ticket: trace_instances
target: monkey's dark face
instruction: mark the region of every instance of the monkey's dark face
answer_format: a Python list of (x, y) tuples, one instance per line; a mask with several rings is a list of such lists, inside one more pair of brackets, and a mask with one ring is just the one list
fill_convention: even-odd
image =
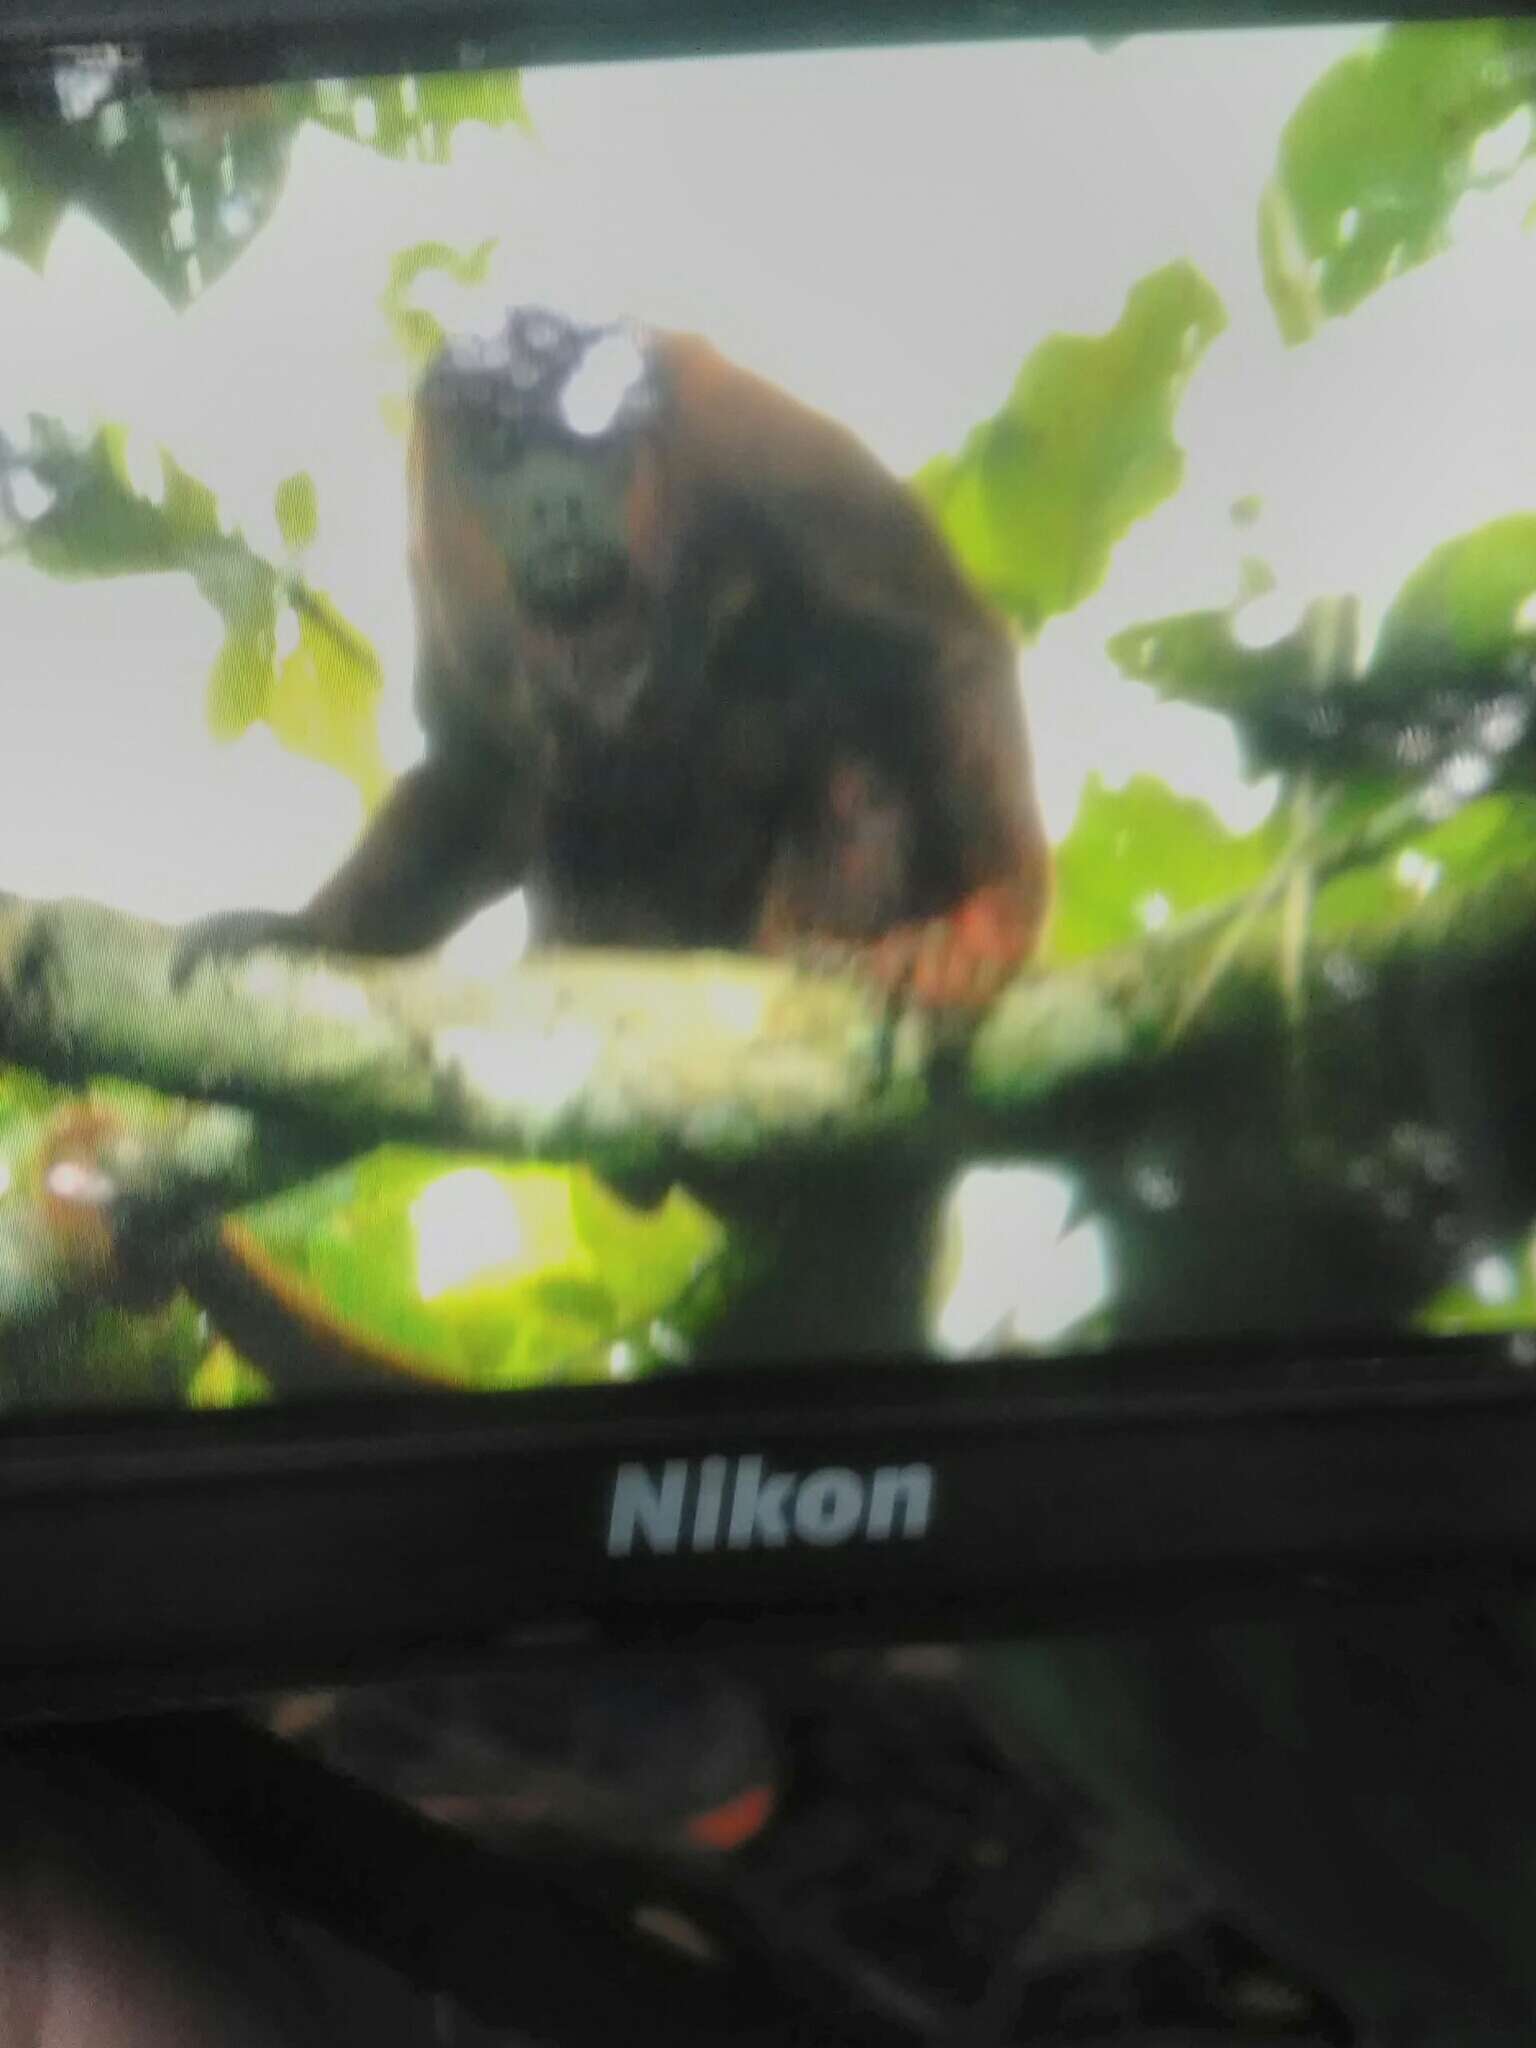
[(453, 610), (455, 590), (465, 594), (460, 620), (475, 619), (476, 665), (488, 679), (511, 671), (523, 709), (553, 714), (566, 729), (614, 737), (631, 720), (648, 682), (656, 580), (658, 375), (653, 349), (628, 326), (582, 327), (545, 310), (515, 309), (490, 337), (469, 336), (446, 343), (422, 385), (418, 415), (418, 544), (432, 558), (437, 600)]
[(496, 334), (450, 341), (429, 374), (422, 398), (448, 425), (459, 467), (487, 536), (505, 565), (519, 609), (540, 622), (580, 626), (622, 597), (633, 555), (628, 512), (638, 439), (657, 411), (654, 366), (640, 337), (626, 326), (582, 327), (551, 311), (514, 308)]
[(487, 429), (477, 441), (466, 441), (464, 471), (487, 531), (504, 560), (519, 609), (539, 623), (580, 628), (622, 600), (629, 582), (630, 558), (627, 512), (631, 465), (630, 450), (622, 443), (531, 443)]

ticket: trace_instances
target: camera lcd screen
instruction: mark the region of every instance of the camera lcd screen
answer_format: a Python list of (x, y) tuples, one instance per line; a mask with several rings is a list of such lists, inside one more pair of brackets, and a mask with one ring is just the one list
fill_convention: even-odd
[(10, 1416), (602, 1387), (745, 1361), (1039, 1361), (1093, 1354), (1358, 1338), (1379, 1346), (1536, 1331), (1536, 1140), (1529, 1024), (1536, 987), (1535, 29), (1476, 23), (1171, 34), (377, 76), (169, 92), (115, 47), (66, 54), (0, 109), (0, 1398)]

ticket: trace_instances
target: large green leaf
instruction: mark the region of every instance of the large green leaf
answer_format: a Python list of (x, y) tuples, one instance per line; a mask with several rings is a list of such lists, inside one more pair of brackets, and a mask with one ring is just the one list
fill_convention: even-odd
[(1440, 798), (1464, 799), (1481, 791), (1528, 789), (1536, 783), (1536, 513), (1505, 517), (1442, 544), (1410, 575), (1384, 617), (1369, 670), (1357, 690), (1338, 699), (1345, 742), (1376, 738), (1368, 766), (1414, 782), (1439, 777)]
[(110, 423), (82, 439), (45, 416), (33, 415), (25, 449), (0, 449), (0, 484), (26, 476), (40, 508), (21, 524), (20, 543), (33, 564), (53, 576), (87, 578), (184, 570), (196, 573), (224, 544), (216, 497), (164, 452), (135, 441), (126, 427)]
[(0, 124), (0, 248), (36, 268), (42, 263), (68, 199), (58, 183), (41, 174), (36, 154), (27, 144), (30, 130), (13, 121)]
[(1275, 694), (1296, 692), (1306, 686), (1310, 672), (1308, 651), (1299, 632), (1258, 648), (1245, 647), (1236, 636), (1234, 613), (1229, 610), (1212, 610), (1171, 616), (1129, 627), (1108, 642), (1108, 651), (1124, 675), (1154, 686), (1160, 695), (1232, 715), (1245, 713)]
[(1353, 601), (1332, 599), (1309, 608), (1292, 632), (1262, 648), (1245, 648), (1237, 637), (1235, 610), (1215, 610), (1144, 622), (1115, 635), (1108, 650), (1124, 673), (1170, 696), (1218, 710), (1232, 719), (1243, 739), (1250, 771), (1305, 771), (1326, 785), (1370, 783), (1376, 796), (1389, 798), (1444, 773), (1451, 777), (1443, 794), (1459, 801), (1484, 789), (1529, 786), (1536, 775), (1536, 514), (1516, 514), (1445, 542), (1414, 570), (1387, 611), (1364, 674), (1355, 670)]
[(615, 1369), (610, 1348), (635, 1338), (622, 1363), (647, 1356), (647, 1327), (683, 1297), (721, 1246), (720, 1226), (679, 1190), (650, 1214), (635, 1211), (583, 1170), (501, 1167), (451, 1154), (387, 1147), (344, 1171), (260, 1205), (243, 1216), (270, 1256), (314, 1292), (338, 1323), (468, 1386), (495, 1387), (609, 1378)]
[(172, 305), (186, 305), (228, 268), (270, 218), (284, 186), (291, 142), (302, 113), (272, 90), (153, 99), (129, 72), (113, 75), (103, 68), (94, 85), (83, 75), (76, 95), (60, 94), (72, 111), (48, 117), (12, 115), (0, 128), (0, 186), (11, 203), (0, 211), (0, 247), (40, 267), (58, 221), (76, 205), (98, 220)]
[(1155, 777), (1140, 774), (1119, 791), (1106, 788), (1096, 775), (1088, 780), (1072, 830), (1057, 851), (1058, 896), (1048, 944), (1049, 959), (1060, 965), (1115, 945), (1133, 943), (1171, 919), (1242, 894), (1265, 876), (1282, 850), (1284, 827), (1275, 820), (1246, 835), (1230, 834), (1206, 804), (1176, 795)]
[(44, 1112), (62, 1098), (62, 1090), (28, 1069), (0, 1062), (0, 1183), (8, 1181), (17, 1160), (12, 1148)]
[[(1256, 648), (1243, 645), (1236, 630), (1241, 607), (1208, 610), (1139, 623), (1112, 637), (1107, 650), (1125, 675), (1152, 685), (1162, 696), (1219, 712), (1232, 721), (1243, 744), (1249, 774), (1308, 769), (1330, 782), (1367, 767), (1374, 779), (1381, 771), (1350, 722), (1353, 710), (1373, 734), (1384, 721), (1373, 697), (1356, 684), (1357, 608), (1350, 599), (1326, 599), (1309, 606), (1292, 631)], [(1389, 712), (1383, 746), (1396, 734)]]
[(0, 248), (41, 267), (57, 224), (71, 206), (95, 217), (173, 306), (187, 305), (233, 263), (270, 219), (283, 192), (295, 133), (308, 120), (392, 158), (439, 164), (450, 156), (455, 130), (466, 121), (497, 127), (526, 121), (521, 82), (515, 72), (346, 80), (155, 96), (131, 64), (109, 53), (92, 53), (58, 67), (58, 111), (13, 113), (0, 122)]
[(1524, 1245), (1485, 1255), (1475, 1280), (1461, 1280), (1443, 1289), (1426, 1304), (1416, 1319), (1417, 1327), (1440, 1337), (1474, 1336), (1536, 1328), (1536, 1272), (1531, 1251), (1535, 1238)]
[[(135, 446), (126, 428), (110, 423), (82, 442), (45, 417), (33, 416), (29, 448), (11, 455), (12, 470), (24, 473), (47, 508), (20, 528), (20, 546), (33, 565), (55, 577), (80, 579), (184, 571), (222, 618), (226, 635), (209, 677), (208, 715), (216, 736), (234, 737), (267, 711), (275, 678), (278, 577), (235, 536), (224, 533), (215, 493), (187, 473), (163, 450)], [(4, 476), (0, 474), (0, 514), (5, 510)]]
[[(17, 451), (0, 441), (0, 533), (14, 526), (20, 547), (37, 568), (64, 578), (185, 572), (222, 620), (225, 637), (208, 679), (208, 717), (214, 736), (230, 740), (264, 719), (291, 750), (341, 770), (372, 804), (389, 780), (376, 735), (383, 674), (375, 648), (325, 596), (256, 553), (239, 533), (224, 530), (216, 495), (163, 451), (135, 444), (124, 427), (109, 424), (82, 442), (48, 419), (33, 417), (28, 448)], [(318, 499), (311, 479), (302, 472), (279, 484), (274, 502), (279, 525), (291, 551), (309, 544), (319, 529)], [(24, 522), (7, 509), (23, 476), (41, 510)], [(279, 659), (278, 628), (285, 612), (298, 622), (294, 642)]]
[(1536, 650), (1536, 512), (1502, 518), (1442, 544), (1413, 572), (1393, 602), (1382, 624), (1374, 666), (1451, 661), (1480, 661), (1509, 652), (1517, 643)]
[(1315, 942), (1344, 942), (1365, 932), (1410, 924), (1424, 899), (1442, 885), (1471, 893), (1492, 883), (1501, 873), (1528, 872), (1536, 865), (1536, 797), (1520, 792), (1482, 797), (1470, 802), (1442, 823), (1406, 824), (1378, 858), (1362, 861), (1329, 880), (1319, 893), (1310, 923)]
[(1289, 342), (1304, 340), (1324, 318), (1348, 312), (1384, 282), (1443, 248), (1454, 208), (1469, 190), (1507, 175), (1532, 148), (1531, 110), (1536, 102), (1536, 25), (1489, 21), (1399, 26), (1335, 65), (1303, 100), (1282, 131), (1276, 170), (1260, 211), (1260, 241), (1266, 284), (1283, 334)]
[(1083, 601), (1102, 581), (1114, 547), (1134, 522), (1150, 513), (1179, 487), (1185, 462), (1172, 425), (1188, 376), (1226, 319), (1218, 294), (1192, 265), (1179, 261), (1143, 279), (1132, 288), (1117, 326), (1101, 336), (1052, 335), (1029, 356), (1002, 411), (973, 431), (960, 453), (931, 462), (915, 480), (979, 586), (1026, 631)]

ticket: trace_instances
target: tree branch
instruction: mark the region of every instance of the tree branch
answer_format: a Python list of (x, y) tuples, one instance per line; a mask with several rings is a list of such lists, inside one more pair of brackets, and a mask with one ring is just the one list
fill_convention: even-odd
[(856, 1143), (911, 1118), (923, 1103), (921, 1031), (889, 1024), (878, 1001), (859, 985), (799, 974), (782, 964), (724, 955), (548, 954), (519, 967), (494, 985), (450, 981), (431, 961), (389, 966), (262, 952), (235, 966), (204, 966), (181, 993), (168, 982), (175, 932), (83, 902), (39, 903), (0, 898), (0, 1056), (67, 1083), (107, 1072), (169, 1093), (294, 1119), (355, 1149), (392, 1137), (466, 1145), (517, 1158), (580, 1158), (619, 1168), (739, 1163), (769, 1149), (777, 1154)]
[[(527, 960), (495, 983), (450, 979), (431, 960), (385, 965), (263, 951), (234, 966), (206, 966), (178, 993), (168, 980), (175, 930), (84, 902), (36, 902), (0, 895), (0, 1057), (69, 1084), (108, 1074), (172, 1095), (249, 1109), (305, 1132), (304, 1148), (345, 1154), (392, 1138), (461, 1145), (519, 1159), (576, 1160), (625, 1171), (733, 1168), (870, 1146), (926, 1144), (945, 1151), (1032, 1136), (1054, 1147), (1067, 1133), (1076, 1083), (1132, 1071), (1143, 1084), (1240, 1040), (1286, 1032), (1277, 911), (1249, 921), (1192, 1023), (1182, 1023), (1183, 997), (1222, 932), (1209, 915), (1071, 968), (1023, 973), (966, 1041), (917, 1013), (896, 1016), (861, 982), (738, 955), (551, 952)], [(1354, 927), (1337, 917), (1310, 942), (1304, 975), (1309, 1037), (1328, 1037), (1330, 1017), (1346, 1016), (1355, 1043), (1363, 1015), (1399, 1014), (1402, 1000), (1530, 961), (1536, 926), (1536, 874), (1510, 868), (1472, 888), (1446, 884), (1384, 922), (1378, 904)]]
[[(1474, 887), (1445, 883), (1384, 921), (1379, 896), (1354, 924), (1334, 911), (1313, 934), (1303, 961), (1304, 1026), (1297, 1028), (1282, 985), (1281, 909), (1271, 891), (1259, 916), (1251, 899), (1071, 968), (1024, 973), (967, 1038), (915, 1013), (897, 1017), (863, 984), (735, 955), (545, 953), (492, 984), (451, 980), (431, 961), (389, 966), (268, 953), (202, 970), (179, 992), (168, 979), (177, 933), (88, 903), (0, 899), (0, 1057), (70, 1086), (108, 1077), (149, 1085), (163, 1101), (113, 1112), (132, 1139), (112, 1160), (119, 1212), (142, 1248), (173, 1244), (223, 1210), (277, 1191), (389, 1139), (486, 1150), (506, 1159), (580, 1160), (612, 1173), (679, 1176), (706, 1190), (728, 1179), (850, 1163), (1028, 1154), (1083, 1165), (1142, 1131), (1203, 1131), (1218, 1073), (1224, 1118), (1249, 1122), (1254, 1145), (1335, 1142), (1443, 1113), (1452, 1076), (1464, 1151), (1493, 1142), (1476, 1127), (1532, 1095), (1519, 1020), (1536, 1007), (1536, 874), (1512, 866)], [(0, 1245), (0, 1322), (15, 1328), (100, 1296), (89, 1246), (72, 1262), (30, 1193), (15, 1187)], [(1536, 1203), (1536, 1163), (1502, 1134), (1499, 1155)], [(1191, 1020), (1186, 995), (1219, 947), (1223, 964)], [(1306, 1130), (1298, 1124), (1297, 1066), (1306, 1067)]]

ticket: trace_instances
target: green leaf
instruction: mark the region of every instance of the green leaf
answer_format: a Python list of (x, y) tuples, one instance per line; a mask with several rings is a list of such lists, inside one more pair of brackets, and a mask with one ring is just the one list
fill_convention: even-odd
[(494, 127), (525, 126), (528, 118), (519, 73), (504, 70), (323, 81), (309, 89), (307, 112), (330, 131), (393, 158), (441, 165), (450, 159), (455, 130), (466, 121)]
[[(213, 492), (181, 468), (168, 453), (134, 437), (126, 427), (110, 422), (82, 440), (45, 415), (32, 415), (25, 447), (3, 451), (6, 470), (25, 472), (47, 501), (46, 508), (21, 526), (21, 542), (27, 558), (45, 573), (64, 578), (89, 578), (182, 570), (216, 578), (216, 558), (230, 554)], [(236, 545), (238, 580), (249, 577), (249, 556)], [(220, 600), (219, 609), (229, 613), (234, 600)]]
[(1529, 873), (1536, 865), (1536, 797), (1519, 793), (1486, 797), (1469, 804), (1450, 819), (1415, 837), (1409, 847), (1437, 868), (1447, 880), (1469, 891), (1483, 886), (1502, 872)]
[(1212, 287), (1193, 266), (1180, 261), (1135, 284), (1118, 324), (1104, 336), (1055, 335), (1040, 344), (1025, 364), (1002, 411), (973, 431), (960, 453), (928, 464), (915, 481), (978, 585), (1026, 631), (1082, 602), (1101, 582), (1118, 540), (1180, 487), (1185, 460), (1171, 429), (1190, 371), (1225, 324), (1224, 308)]
[(275, 631), (270, 623), (264, 628), (233, 627), (229, 630), (209, 677), (207, 697), (207, 717), (213, 737), (225, 741), (237, 738), (267, 713), (274, 683)]
[(386, 304), (397, 304), (406, 300), (412, 287), (422, 276), (434, 273), (445, 275), (466, 286), (482, 283), (486, 277), (491, 259), (498, 245), (494, 238), (487, 238), (467, 250), (439, 240), (431, 240), (411, 245), (398, 253), (391, 265), (389, 282), (384, 295)]
[(1411, 922), (1428, 896), (1442, 886), (1472, 893), (1507, 873), (1526, 874), (1536, 867), (1536, 797), (1515, 793), (1488, 796), (1469, 803), (1444, 823), (1406, 829), (1380, 858), (1359, 865), (1329, 880), (1318, 894), (1311, 921), (1311, 935), (1316, 942), (1340, 942), (1361, 934)]
[(114, 79), (102, 73), (100, 93), (77, 118), (13, 114), (0, 125), (0, 185), (10, 204), (0, 212), (0, 246), (40, 267), (58, 222), (70, 207), (79, 207), (100, 223), (172, 305), (183, 306), (197, 297), (239, 257), (270, 218), (283, 189), (293, 134), (304, 110), (279, 88), (152, 97), (126, 68)]
[(590, 1172), (575, 1176), (572, 1186), (572, 1213), (575, 1226), (602, 1274), (621, 1323), (628, 1324), (663, 1310), (721, 1250), (722, 1229), (713, 1216), (681, 1188), (673, 1188), (662, 1203), (650, 1211), (638, 1211)]
[(1109, 650), (1123, 672), (1171, 695), (1230, 716), (1243, 738), (1250, 773), (1308, 771), (1320, 786), (1370, 785), (1370, 801), (1430, 782), (1441, 770), (1472, 769), (1479, 787), (1507, 788), (1536, 781), (1536, 514), (1507, 517), (1442, 545), (1414, 571), (1388, 610), (1365, 673), (1358, 673), (1356, 607), (1350, 598), (1314, 602), (1291, 633), (1261, 649), (1246, 649), (1236, 639), (1235, 610), (1201, 612), (1144, 623), (1116, 635)]
[[(0, 1147), (18, 1131), (30, 1131), (38, 1118), (64, 1099), (64, 1091), (28, 1069), (0, 1063)], [(15, 1162), (1, 1150), (0, 1161), (11, 1167)]]
[(314, 1292), (337, 1322), (464, 1385), (494, 1387), (610, 1377), (609, 1347), (668, 1311), (722, 1244), (721, 1227), (690, 1199), (676, 1192), (651, 1213), (637, 1212), (581, 1169), (500, 1168), (478, 1159), (398, 1147), (381, 1150), (343, 1171), (274, 1199), (243, 1215), (268, 1255)]
[(312, 545), (318, 532), (318, 497), (313, 478), (306, 472), (299, 472), (280, 482), (275, 493), (274, 508), (279, 530), (284, 543), (294, 554), (300, 553)]
[(193, 543), (217, 539), (223, 531), (215, 492), (180, 466), (169, 452), (161, 451), (163, 486), (162, 510), (168, 531), (173, 540), (184, 548)]
[(129, 430), (116, 424), (104, 427), (82, 443), (49, 418), (33, 416), (29, 446), (15, 457), (16, 466), (27, 470), (52, 502), (23, 529), (24, 552), (35, 566), (54, 576), (83, 578), (164, 571), (180, 566), (182, 553), (168, 510), (165, 469), (158, 453), (152, 458), (155, 476), (148, 496), (131, 481)]
[[(1507, 1250), (1496, 1262), (1503, 1272), (1490, 1277), (1490, 1283), (1482, 1292), (1463, 1281), (1444, 1287), (1414, 1318), (1414, 1327), (1438, 1337), (1488, 1335), (1508, 1331), (1526, 1331), (1536, 1328), (1536, 1291), (1531, 1244)], [(1495, 1279), (1503, 1279), (1503, 1285), (1493, 1284)]]
[(484, 282), (497, 242), (487, 239), (470, 249), (459, 249), (438, 240), (415, 244), (400, 252), (391, 264), (389, 282), (379, 301), (404, 356), (419, 369), (429, 362), (443, 344), (443, 324), (432, 314), (413, 303), (412, 291), (420, 278), (434, 273), (447, 276), (467, 288)]
[(273, 1388), (268, 1378), (221, 1340), (211, 1347), (190, 1381), (187, 1394), (188, 1405), (199, 1410), (224, 1410), (264, 1404), (273, 1400)]
[(39, 174), (23, 132), (9, 124), (0, 124), (0, 248), (36, 269), (40, 268), (69, 199)]
[(284, 188), (294, 135), (308, 119), (394, 159), (440, 164), (450, 159), (455, 131), (467, 121), (498, 127), (527, 122), (519, 75), (508, 71), (351, 80), (151, 96), (132, 67), (82, 58), (73, 114), (14, 113), (0, 122), (0, 248), (40, 268), (59, 221), (71, 206), (85, 210), (113, 237), (170, 303), (181, 308), (195, 299), (239, 257), (271, 218)]
[[(216, 738), (236, 738), (258, 719), (267, 720), (284, 744), (347, 775), (372, 805), (389, 782), (376, 734), (383, 675), (375, 649), (320, 592), (295, 588), (237, 535), (223, 532), (215, 494), (162, 450), (134, 450), (127, 430), (114, 423), (80, 444), (47, 418), (33, 417), (30, 447), (16, 455), (0, 449), (14, 467), (25, 468), (53, 502), (21, 531), (24, 552), (36, 567), (63, 578), (184, 571), (224, 622), (225, 635), (208, 682), (208, 718)], [(301, 471), (280, 484), (276, 496), (277, 517), (289, 547), (302, 546), (317, 526), (313, 479)], [(279, 605), (291, 601), (299, 613), (297, 642), (281, 663), (276, 659)], [(0, 468), (0, 511), (4, 508), (5, 471)]]
[(1446, 659), (1477, 661), (1504, 654), (1518, 641), (1536, 645), (1536, 618), (1521, 616), (1523, 607), (1536, 607), (1536, 514), (1514, 514), (1442, 544), (1410, 575), (1383, 620), (1373, 667), (1389, 667), (1397, 663), (1420, 667)]
[(1138, 941), (1166, 921), (1243, 894), (1264, 877), (1284, 847), (1284, 824), (1276, 818), (1247, 835), (1230, 834), (1206, 804), (1174, 794), (1158, 778), (1139, 774), (1120, 791), (1108, 790), (1096, 775), (1088, 780), (1072, 830), (1057, 851), (1058, 896), (1046, 950), (1052, 964), (1064, 964), (1111, 947)]
[[(1380, 780), (1384, 769), (1373, 753), (1397, 738), (1396, 724), (1357, 680), (1358, 608), (1351, 598), (1314, 600), (1290, 632), (1258, 648), (1245, 647), (1236, 635), (1241, 605), (1143, 622), (1112, 637), (1107, 650), (1125, 675), (1153, 686), (1160, 695), (1216, 711), (1231, 720), (1243, 744), (1248, 774), (1308, 770), (1325, 785), (1364, 774)], [(1249, 580), (1257, 595), (1263, 588), (1251, 564)]]
[(1526, 117), (1536, 100), (1536, 28), (1527, 22), (1488, 22), (1400, 25), (1335, 65), (1304, 98), (1282, 131), (1274, 178), (1260, 208), (1260, 243), (1266, 286), (1285, 339), (1302, 341), (1326, 318), (1346, 313), (1389, 279), (1445, 247), (1452, 212), (1469, 189), (1500, 181), (1531, 151), (1532, 133)]
[(298, 616), (298, 642), (279, 665), (260, 711), (283, 744), (297, 754), (335, 768), (353, 782), (370, 807), (381, 798), (391, 779), (379, 745), (377, 719), (383, 684), (381, 664), (372, 646), (319, 593), (305, 592)]
[(1476, 790), (1503, 791), (1536, 786), (1536, 515), (1518, 513), (1442, 544), (1410, 575), (1384, 617), (1369, 669), (1320, 698), (1297, 694), (1288, 702), (1279, 687), (1257, 710), (1243, 713), (1253, 755), (1281, 767), (1306, 766), (1331, 783), (1364, 778), (1398, 790), (1433, 785), (1441, 809)]
[(1152, 685), (1162, 697), (1190, 703), (1230, 715), (1250, 710), (1267, 697), (1297, 692), (1309, 686), (1309, 653), (1299, 632), (1259, 648), (1247, 648), (1236, 638), (1234, 614), (1228, 610), (1210, 610), (1166, 617), (1129, 627), (1109, 640), (1108, 651), (1123, 675)]
[(176, 1408), (184, 1403), (195, 1380), (205, 1342), (200, 1314), (184, 1295), (177, 1295), (164, 1308), (137, 1313), (108, 1309), (88, 1318), (69, 1343), (67, 1372), (51, 1382), (47, 1390), (49, 1402), (74, 1408), (88, 1406)]

